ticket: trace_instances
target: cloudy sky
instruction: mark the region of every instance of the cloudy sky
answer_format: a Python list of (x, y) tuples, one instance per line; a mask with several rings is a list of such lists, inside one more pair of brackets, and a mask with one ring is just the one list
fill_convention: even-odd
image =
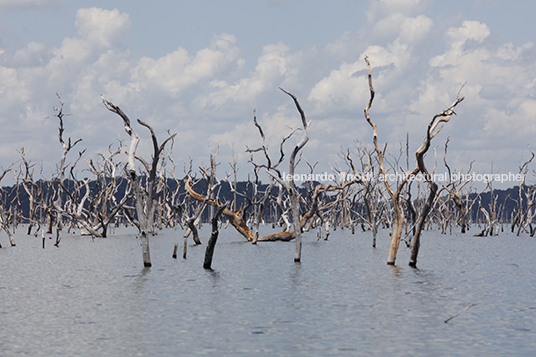
[[(65, 103), (65, 138), (83, 139), (71, 154), (71, 162), (83, 148), (86, 161), (129, 139), (118, 116), (106, 110), (100, 95), (122, 108), (133, 119), (138, 118), (152, 125), (160, 141), (177, 132), (173, 150), (178, 176), (191, 157), (195, 166), (207, 164), (211, 152), (218, 149), (219, 175), (223, 177), (235, 155), (243, 180), (251, 170), (245, 147), (257, 147), (261, 141), (252, 119), (254, 107), (274, 158), (281, 138), (300, 125), (300, 118), (291, 99), (277, 88), (282, 87), (296, 95), (311, 123), (311, 139), (304, 149), (304, 158), (311, 163), (318, 162), (318, 173), (340, 165), (340, 152), (359, 142), (371, 146), (371, 131), (362, 114), (369, 97), (364, 56), (370, 57), (377, 96), (370, 115), (378, 126), (379, 140), (396, 153), (409, 132), (412, 153), (420, 145), (429, 120), (452, 103), (465, 82), (461, 95), (465, 97), (453, 118), (433, 141), (439, 156), (438, 172), (445, 171), (441, 164), (444, 141), (450, 136), (448, 160), (452, 168), (464, 172), (473, 161), (473, 172), (517, 173), (521, 164), (530, 157), (529, 147), (536, 147), (536, 28), (534, 24), (536, 1), (333, 0), (220, 0), (135, 2), (127, 0), (0, 0), (0, 165), (5, 168), (20, 158), (18, 151), (23, 147), (28, 159), (43, 167), (43, 176), (50, 178), (63, 151), (57, 139), (57, 119), (53, 117), (58, 92)], [(151, 156), (148, 130), (135, 124), (134, 128), (142, 138), (139, 154)], [(287, 144), (287, 153), (302, 135), (299, 131)], [(85, 162), (79, 164), (79, 179), (84, 177)], [(433, 167), (433, 149), (427, 159)], [(288, 162), (281, 167), (288, 172)]]

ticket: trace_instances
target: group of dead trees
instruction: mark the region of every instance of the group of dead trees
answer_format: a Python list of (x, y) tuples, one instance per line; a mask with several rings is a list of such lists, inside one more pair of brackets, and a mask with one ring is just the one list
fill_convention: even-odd
[[(328, 238), (331, 229), (359, 229), (372, 232), (372, 246), (376, 247), (379, 228), (389, 228), (391, 242), (387, 263), (394, 265), (401, 240), (411, 249), (410, 265), (416, 267), (422, 231), (435, 225), (445, 234), (456, 225), (464, 234), (473, 222), (475, 207), (482, 215), (484, 228), (480, 234), (498, 234), (501, 208), (494, 198), (492, 182), (485, 187), (491, 191), (492, 201), (487, 208), (481, 204), (480, 195), (473, 192), (471, 180), (455, 179), (447, 161), (448, 138), (445, 144), (443, 162), (449, 176), (448, 182), (435, 182), (433, 177), (438, 161), (431, 170), (424, 164), (432, 140), (450, 120), (463, 97), (457, 97), (451, 106), (432, 117), (426, 128), (422, 145), (415, 151), (415, 167), (411, 168), (409, 162), (409, 142), (406, 143), (406, 169), (400, 164), (403, 150), (396, 156), (380, 145), (377, 128), (371, 114), (375, 93), (370, 61), (365, 57), (370, 97), (363, 115), (373, 131), (372, 148), (359, 144), (341, 154), (341, 166), (332, 167), (332, 181), (322, 183), (314, 179), (315, 167), (303, 157), (303, 149), (309, 141), (310, 123), (296, 96), (281, 88), (291, 99), (298, 113), (297, 126), (282, 137), (275, 155), (267, 145), (265, 132), (254, 111), (252, 124), (259, 133), (259, 147), (245, 149), (250, 156), (252, 172), (243, 190), (238, 187), (236, 161), (231, 164), (233, 172), (219, 178), (217, 172), (217, 153), (211, 154), (209, 167), (202, 166), (195, 170), (191, 161), (179, 175), (172, 154), (175, 135), (168, 132), (164, 141), (160, 143), (151, 125), (138, 119), (137, 124), (149, 133), (153, 152), (149, 161), (137, 153), (140, 137), (128, 115), (110, 101), (103, 99), (104, 107), (118, 116), (130, 141), (126, 146), (122, 141), (94, 159), (85, 159), (85, 150), (73, 152), (82, 140), (64, 137), (66, 116), (61, 99), (52, 116), (59, 121), (58, 138), (61, 148), (59, 163), (54, 174), (47, 178), (39, 167), (26, 158), (24, 148), (20, 149), (19, 167), (13, 164), (2, 172), (0, 179), (11, 172), (16, 183), (10, 190), (3, 189), (0, 207), (0, 223), (14, 246), (12, 231), (21, 222), (27, 224), (27, 233), (53, 236), (55, 228), (55, 246), (60, 244), (62, 232), (77, 229), (83, 234), (106, 238), (112, 226), (131, 225), (138, 227), (144, 266), (151, 266), (149, 238), (163, 228), (182, 226), (185, 231), (185, 245), (190, 236), (197, 245), (201, 243), (198, 228), (204, 219), (212, 222), (212, 233), (205, 263), (209, 268), (217, 236), (218, 223), (232, 226), (243, 238), (252, 243), (272, 241), (296, 241), (294, 261), (301, 262), (302, 233), (317, 229), (319, 237)], [(536, 189), (522, 190), (520, 185), (518, 208), (512, 217), (512, 231), (535, 233), (532, 222), (536, 214)], [(297, 134), (302, 134), (288, 156), (286, 144)], [(267, 223), (278, 229), (266, 235), (261, 234), (260, 226)], [(224, 186), (232, 192), (232, 199), (224, 198), (220, 193)], [(309, 174), (295, 174), (300, 163), (302, 173), (307, 165)], [(78, 179), (79, 170), (91, 178)], [(128, 156), (127, 162), (120, 160), (124, 150)], [(388, 174), (397, 174), (394, 181), (387, 180)], [(261, 177), (268, 178), (268, 184), (261, 184)], [(520, 170), (526, 170), (532, 158)]]

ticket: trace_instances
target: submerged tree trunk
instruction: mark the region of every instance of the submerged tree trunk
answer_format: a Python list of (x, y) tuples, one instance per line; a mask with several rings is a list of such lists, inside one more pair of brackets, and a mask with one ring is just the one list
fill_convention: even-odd
[[(228, 218), (231, 225), (249, 241), (253, 241), (254, 237), (254, 233), (248, 228), (246, 223), (243, 218), (240, 214), (240, 210), (234, 211), (225, 208), (222, 214)], [(192, 180), (190, 176), (188, 176), (185, 182), (185, 189), (188, 195), (194, 199), (198, 201), (206, 202), (209, 205), (218, 205), (214, 199), (206, 197), (198, 193), (193, 189), (192, 184)]]
[(192, 235), (192, 238), (195, 244), (198, 245), (202, 244), (199, 237), (198, 231), (196, 226), (197, 222), (197, 218), (192, 218), (187, 220), (187, 223), (189, 230), (184, 236), (185, 240), (189, 236), (190, 231)]
[(418, 220), (417, 225), (411, 245), (411, 255), (409, 263), (409, 266), (416, 268), (418, 255), (420, 246), (420, 237), (428, 215), (432, 207), (433, 202), (437, 192), (438, 187), (435, 182), (429, 182), (429, 189), (430, 191), (426, 202), (422, 209), (421, 213)]
[(376, 246), (377, 236), (379, 223), (378, 221), (374, 221), (372, 225), (373, 244), (374, 245), (372, 245), (374, 249)]
[(400, 207), (397, 199), (393, 200), (393, 204), (395, 220), (393, 228), (393, 235), (392, 233), (390, 248), (388, 256), (387, 265), (395, 265), (398, 250), (403, 227), (404, 219), (402, 211)]
[[(423, 143), (416, 152), (416, 168), (410, 172), (406, 172), (396, 191), (392, 189), (386, 179), (384, 182), (386, 188), (391, 198), (394, 210), (395, 224), (390, 247), (387, 264), (391, 265), (395, 264), (397, 252), (399, 245), (403, 226), (404, 218), (399, 202), (400, 195), (403, 188), (411, 177), (413, 177), (420, 172), (425, 176), (428, 182), (430, 182), (430, 176), (424, 164), (424, 156), (429, 149), (432, 138), (436, 136), (444, 126), (437, 127), (442, 123), (448, 122), (453, 114), (455, 114), (454, 109), (464, 98), (456, 98), (454, 103), (447, 109), (433, 117), (427, 128), (427, 134)], [(367, 65), (368, 78), (370, 94), (370, 99), (364, 111), (366, 120), (371, 126), (373, 130), (373, 142), (378, 159), (380, 168), (380, 173), (385, 177), (384, 159), (383, 152), (378, 143), (378, 138), (377, 127), (370, 118), (369, 113), (375, 94), (372, 82), (372, 77), (370, 63), (367, 57), (364, 58)]]
[(143, 199), (140, 190), (140, 184), (136, 173), (135, 162), (136, 150), (140, 139), (136, 132), (131, 128), (130, 121), (126, 114), (118, 107), (103, 99), (104, 104), (109, 110), (118, 114), (123, 119), (125, 130), (130, 137), (131, 141), (128, 158), (128, 173), (133, 188), (138, 219), (140, 236), (142, 248), (142, 254), (144, 267), (152, 267), (150, 256), (149, 241), (147, 234), (147, 231), (145, 215), (143, 204)]
[(295, 255), (294, 262), (301, 262), (301, 252), (302, 248), (301, 229), (302, 231), (300, 216), (300, 206), (299, 193), (295, 186), (293, 176), (294, 178), (294, 171), (296, 167), (295, 160), (298, 153), (305, 145), (309, 139), (309, 122), (307, 122), (304, 112), (295, 96), (284, 89), (279, 88), (285, 93), (289, 95), (293, 100), (297, 109), (300, 114), (303, 127), (304, 134), (301, 140), (295, 147), (289, 159), (289, 176), (291, 179), (289, 180), (287, 190), (290, 196), (292, 210), (294, 233), (295, 231), (296, 244)]
[[(145, 216), (143, 209), (143, 203), (142, 199), (139, 184), (136, 174), (134, 169), (129, 172), (134, 192), (136, 205), (136, 209), (138, 218), (140, 235), (141, 242), (142, 248), (142, 255), (144, 267), (151, 267), (152, 265), (150, 257), (149, 239), (147, 233), (147, 226)], [(135, 152), (135, 146), (134, 149)]]
[(211, 266), (215, 247), (219, 232), (218, 231), (218, 221), (223, 211), (227, 207), (225, 206), (220, 207), (217, 212), (212, 219), (212, 231), (211, 236), (207, 245), (203, 267), (206, 269), (211, 269)]

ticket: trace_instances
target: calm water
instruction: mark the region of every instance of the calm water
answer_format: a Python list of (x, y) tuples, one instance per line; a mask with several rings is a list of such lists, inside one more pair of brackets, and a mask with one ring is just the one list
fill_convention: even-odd
[[(168, 230), (151, 239), (152, 269), (142, 268), (141, 249), (133, 231), (121, 230), (104, 240), (65, 235), (57, 249), (49, 239), (45, 250), (41, 248), (41, 238), (25, 236), (23, 227), (16, 236), (17, 247), (10, 247), (6, 236), (2, 232), (0, 255), (0, 356), (180, 356), (195, 355), (218, 356), (416, 356), (534, 356), (536, 349), (536, 239), (511, 235), (483, 238), (425, 232), (417, 271), (408, 267), (409, 251), (401, 245), (396, 267), (386, 266), (389, 238), (386, 231), (380, 233), (378, 248), (371, 248), (371, 236), (367, 233), (352, 234), (347, 230), (333, 232), (329, 241), (317, 241), (315, 233), (305, 234), (302, 264), (293, 263), (294, 243), (263, 243), (256, 246), (246, 243), (231, 229), (221, 230), (211, 272), (202, 268), (205, 246), (189, 246), (188, 260), (170, 258), (174, 243), (182, 243), (182, 231)], [(472, 303), (478, 303), (446, 324), (445, 320)], [(209, 226), (201, 230), (204, 244), (208, 240)]]

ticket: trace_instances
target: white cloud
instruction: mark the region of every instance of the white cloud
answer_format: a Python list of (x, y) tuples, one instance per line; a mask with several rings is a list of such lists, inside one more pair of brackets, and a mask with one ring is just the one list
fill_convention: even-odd
[(183, 91), (190, 86), (195, 84), (202, 80), (210, 79), (218, 75), (223, 71), (227, 69), (230, 64), (236, 63), (239, 59), (239, 52), (236, 46), (236, 39), (233, 35), (225, 34), (215, 36), (210, 46), (197, 52), (195, 56), (190, 56), (184, 48), (179, 48), (173, 52), (156, 60), (148, 57), (144, 57), (140, 59), (137, 65), (133, 70), (133, 76), (132, 81), (137, 82), (140, 87), (150, 90), (154, 89), (162, 91), (167, 95), (176, 97)]
[(78, 30), (78, 35), (92, 45), (102, 48), (109, 48), (113, 46), (121, 45), (121, 37), (131, 25), (130, 19), (128, 14), (122, 13), (118, 10), (106, 10), (94, 7), (87, 9), (81, 9), (77, 11), (75, 24)]
[(392, 39), (398, 37), (403, 43), (415, 43), (421, 41), (429, 32), (433, 24), (433, 20), (422, 14), (415, 17), (408, 17), (407, 15), (400, 13), (395, 13), (374, 23), (373, 31), (374, 37)]
[(402, 42), (410, 44), (417, 43), (423, 40), (430, 31), (433, 25), (433, 21), (425, 15), (417, 15), (419, 16), (405, 18), (402, 22), (400, 26), (400, 33), (399, 37)]
[(428, 5), (430, 1), (422, 0), (369, 0), (369, 7), (366, 13), (368, 22), (375, 22), (387, 18), (391, 14), (395, 14), (399, 13), (408, 16), (423, 11)]
[(303, 62), (303, 53), (300, 51), (296, 53), (290, 53), (290, 48), (286, 45), (280, 42), (275, 44), (271, 44), (264, 46), (254, 71), (247, 76), (230, 83), (223, 81), (212, 81), (211, 86), (214, 90), (206, 95), (200, 95), (196, 98), (195, 105), (199, 108), (209, 108), (216, 109), (230, 103), (244, 105), (255, 106), (256, 98), (268, 91), (273, 91), (279, 86), (285, 87), (290, 86), (294, 86), (298, 83), (297, 78), (300, 72), (300, 68)]
[[(57, 141), (57, 122), (43, 117), (52, 114), (52, 105), (58, 105), (54, 92), (60, 92), (66, 104), (66, 111), (73, 113), (66, 124), (66, 135), (84, 139), (81, 148), (89, 147), (86, 156), (90, 157), (125, 135), (120, 119), (105, 109), (100, 100), (100, 93), (120, 106), (132, 119), (139, 118), (153, 125), (158, 138), (166, 137), (168, 129), (177, 134), (174, 156), (180, 166), (191, 156), (205, 160), (213, 145), (220, 144), (222, 152), (219, 157), (222, 162), (231, 161), (229, 150), (233, 148), (244, 165), (249, 156), (243, 152), (246, 144), (255, 148), (261, 141), (252, 121), (252, 109), (256, 107), (259, 120), (265, 131), (272, 155), (276, 158), (281, 137), (301, 123), (291, 100), (276, 88), (280, 86), (296, 94), (311, 121), (311, 142), (304, 148), (308, 161), (334, 162), (342, 147), (350, 147), (356, 138), (370, 143), (370, 132), (362, 114), (369, 97), (364, 54), (371, 59), (376, 97), (372, 111), (380, 131), (380, 140), (394, 146), (410, 132), (413, 144), (417, 146), (431, 117), (451, 104), (463, 83), (467, 82), (461, 94), (466, 97), (451, 122), (446, 125), (438, 144), (449, 134), (453, 139), (449, 151), (463, 167), (468, 155), (489, 165), (488, 149), (499, 142), (501, 146), (517, 147), (533, 140), (536, 111), (536, 64), (533, 44), (494, 43), (491, 28), (479, 21), (460, 21), (447, 30), (434, 25), (435, 17), (425, 12), (429, 1), (370, 1), (369, 18), (375, 20), (356, 32), (348, 31), (321, 50), (311, 47), (297, 50), (282, 42), (266, 43), (257, 57), (255, 69), (245, 72), (243, 46), (238, 35), (224, 33), (213, 35), (212, 40), (193, 53), (180, 46), (161, 56), (153, 58), (133, 55), (127, 47), (126, 36), (131, 25), (130, 17), (121, 11), (94, 8), (78, 10), (76, 20), (77, 33), (63, 38), (60, 46), (50, 47), (36, 41), (31, 41), (12, 52), (0, 50), (0, 122), (7, 137), (0, 146), (0, 154), (4, 162), (17, 159), (16, 147), (27, 146), (27, 152), (52, 167), (60, 152)], [(139, 149), (150, 153), (145, 128), (139, 128), (143, 142)]]
[(13, 53), (5, 53), (1, 58), (1, 63), (7, 67), (32, 67), (43, 66), (46, 61), (48, 61), (48, 52), (44, 44), (31, 41), (23, 48), (17, 50)]
[[(309, 99), (320, 105), (326, 110), (341, 106), (345, 108), (355, 110), (362, 107), (368, 98), (368, 86), (366, 78), (364, 56), (368, 56), (372, 64), (374, 75), (374, 82), (376, 87), (381, 90), (389, 90), (394, 86), (400, 87), (400, 79), (409, 66), (414, 65), (414, 49), (425, 37), (432, 25), (432, 20), (425, 16), (407, 17), (398, 13), (385, 19), (391, 28), (387, 31), (392, 34), (396, 33), (393, 40), (385, 46), (375, 45), (370, 45), (358, 56), (358, 60), (350, 64), (346, 63), (341, 64), (338, 70), (332, 70), (329, 75), (321, 80), (314, 86), (309, 95)], [(382, 110), (386, 107), (380, 103), (376, 103), (376, 110)], [(394, 17), (398, 21), (391, 21)]]
[(455, 28), (450, 28), (447, 33), (446, 36), (448, 40), (452, 47), (458, 47), (464, 44), (468, 40), (473, 40), (480, 43), (489, 36), (491, 32), (486, 24), (480, 23), (477, 21), (464, 21), (461, 27)]
[(522, 46), (518, 47), (515, 46), (510, 42), (500, 46), (497, 52), (497, 57), (506, 60), (517, 60), (522, 53), (526, 50), (533, 48), (534, 44), (531, 42), (527, 43)]
[[(368, 92), (367, 82), (362, 72), (365, 68), (365, 62), (362, 60), (349, 64), (345, 63), (341, 64), (338, 70), (332, 70), (329, 76), (322, 79), (311, 89), (308, 100), (316, 104), (316, 110), (325, 111), (335, 106), (342, 106), (346, 109), (354, 108), (357, 105), (363, 104), (363, 100)], [(361, 75), (354, 75), (361, 70)]]

